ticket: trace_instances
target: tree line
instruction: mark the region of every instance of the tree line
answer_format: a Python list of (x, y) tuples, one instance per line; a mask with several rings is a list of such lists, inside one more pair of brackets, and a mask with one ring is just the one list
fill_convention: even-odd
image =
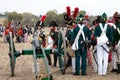
[[(21, 13), (23, 14), (18, 13), (15, 11), (11, 12), (5, 12), (4, 16), (2, 13), (0, 16), (1, 17), (5, 17), (5, 19), (3, 23), (3, 25), (4, 25), (9, 22), (13, 21), (17, 23), (18, 22), (22, 22), (24, 24), (28, 24), (32, 26), (34, 26), (37, 21), (41, 18), (42, 14), (39, 15), (41, 16), (37, 16), (30, 13)], [(52, 21), (56, 21), (59, 26), (64, 26), (64, 17), (63, 17), (66, 12), (64, 12), (60, 14), (56, 11), (58, 10), (52, 10), (48, 11), (45, 15), (47, 16), (44, 22), (45, 26), (49, 26), (49, 23)], [(89, 16), (89, 20), (92, 22), (96, 17), (97, 16)], [(78, 13), (80, 13), (84, 14), (87, 12), (83, 10)]]

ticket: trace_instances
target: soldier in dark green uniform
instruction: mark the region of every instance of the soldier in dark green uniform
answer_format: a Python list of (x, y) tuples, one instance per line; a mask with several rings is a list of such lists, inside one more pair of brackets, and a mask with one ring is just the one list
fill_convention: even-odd
[[(54, 52), (55, 48), (56, 50), (58, 46), (58, 30), (57, 29), (58, 25), (55, 21), (51, 21), (50, 24), (51, 29), (49, 35), (52, 39), (54, 43), (53, 44), (52, 48), (52, 52)], [(54, 61), (53, 66), (56, 67), (57, 63), (57, 54), (53, 53), (53, 54)], [(51, 61), (50, 57), (49, 60)]]
[[(82, 32), (79, 36), (78, 43), (77, 42), (78, 46), (78, 50), (75, 51), (75, 71), (74, 75), (79, 75), (80, 74), (80, 70), (81, 68), (81, 73), (82, 75), (86, 75), (86, 62), (87, 52), (87, 48), (84, 43), (85, 40), (90, 40), (90, 30), (84, 25), (86, 24), (83, 24), (84, 17), (81, 13), (77, 19), (78, 23), (77, 22), (75, 29), (74, 27), (73, 32), (71, 36), (73, 37), (71, 37), (72, 39), (71, 38), (72, 44), (73, 44), (76, 37), (80, 29), (82, 29), (83, 33), (82, 35)], [(81, 59), (81, 63), (80, 65), (80, 61)]]
[[(119, 50), (120, 46), (120, 14), (116, 13), (115, 13), (113, 17), (114, 17), (115, 21), (116, 28), (113, 33), (113, 43), (114, 49), (112, 53), (112, 64), (113, 70), (112, 68), (111, 72), (117, 72), (119, 75), (120, 71), (120, 62), (119, 64), (120, 60), (119, 57), (120, 59), (120, 48)], [(116, 65), (116, 63), (117, 63), (117, 64)]]
[(98, 75), (106, 75), (107, 71), (108, 61), (108, 56), (109, 48), (106, 43), (111, 42), (112, 42), (112, 30), (108, 24), (106, 23), (107, 19), (107, 17), (106, 13), (103, 13), (101, 17), (101, 23), (100, 23), (95, 27), (94, 36), (97, 40), (97, 50), (98, 64)]

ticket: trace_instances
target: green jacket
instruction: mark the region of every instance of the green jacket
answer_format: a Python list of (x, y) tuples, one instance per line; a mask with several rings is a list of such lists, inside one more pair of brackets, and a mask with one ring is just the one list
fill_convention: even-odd
[[(113, 38), (111, 37), (113, 36), (112, 29), (108, 24), (107, 27), (106, 32), (106, 36), (107, 36), (109, 41), (112, 42)], [(94, 37), (99, 37), (100, 36), (102, 32), (100, 26), (98, 24), (95, 28), (94, 35)], [(103, 28), (105, 24), (103, 22), (102, 24)]]
[[(73, 30), (71, 36), (71, 43), (73, 44), (76, 37), (78, 33), (78, 32), (80, 29), (78, 25), (76, 25), (76, 26)], [(85, 37), (85, 39), (90, 40), (90, 32), (89, 27), (88, 29), (85, 25), (83, 29), (83, 30)], [(83, 39), (82, 33), (79, 37), (78, 41), (78, 45), (79, 49), (82, 49), (84, 47), (82, 43)]]
[[(118, 29), (115, 29), (113, 33), (113, 43), (116, 44), (117, 44), (120, 39), (120, 35), (118, 31), (116, 30)], [(116, 28), (118, 28), (120, 31), (120, 25), (116, 25)]]

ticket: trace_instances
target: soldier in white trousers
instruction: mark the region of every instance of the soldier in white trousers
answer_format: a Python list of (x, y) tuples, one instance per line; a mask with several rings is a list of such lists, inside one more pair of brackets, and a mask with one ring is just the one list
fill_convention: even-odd
[(108, 61), (108, 57), (109, 47), (107, 45), (108, 41), (109, 43), (112, 42), (112, 31), (109, 25), (106, 23), (107, 17), (106, 13), (103, 13), (101, 17), (101, 23), (100, 23), (95, 27), (94, 36), (97, 40), (97, 51), (98, 65), (98, 75), (106, 75), (107, 73)]

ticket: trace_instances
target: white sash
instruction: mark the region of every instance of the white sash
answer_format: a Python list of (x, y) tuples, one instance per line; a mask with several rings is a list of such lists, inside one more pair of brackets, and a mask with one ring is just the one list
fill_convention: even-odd
[(78, 25), (81, 30), (82, 35), (83, 39), (84, 40), (85, 40), (85, 36), (83, 30), (84, 25), (85, 26), (83, 23), (82, 27), (79, 23)]
[(72, 50), (78, 50), (79, 48), (78, 47), (78, 43), (79, 37), (82, 33), (83, 39), (84, 41), (85, 39), (85, 38), (84, 34), (83, 29), (85, 25), (83, 23), (82, 27), (80, 24), (78, 24), (79, 28), (80, 28), (78, 33), (72, 46)]
[(120, 29), (118, 27), (117, 30), (120, 36)]
[(102, 32), (101, 35), (102, 35), (106, 34), (107, 26), (107, 25), (106, 23), (103, 29), (103, 27), (101, 23), (99, 24)]
[(98, 45), (102, 45), (106, 43), (107, 41), (108, 43), (108, 39), (106, 35), (107, 25), (106, 23), (103, 29), (103, 27), (101, 23), (99, 25), (101, 29), (102, 33), (101, 33), (100, 37), (97, 37), (97, 43)]

